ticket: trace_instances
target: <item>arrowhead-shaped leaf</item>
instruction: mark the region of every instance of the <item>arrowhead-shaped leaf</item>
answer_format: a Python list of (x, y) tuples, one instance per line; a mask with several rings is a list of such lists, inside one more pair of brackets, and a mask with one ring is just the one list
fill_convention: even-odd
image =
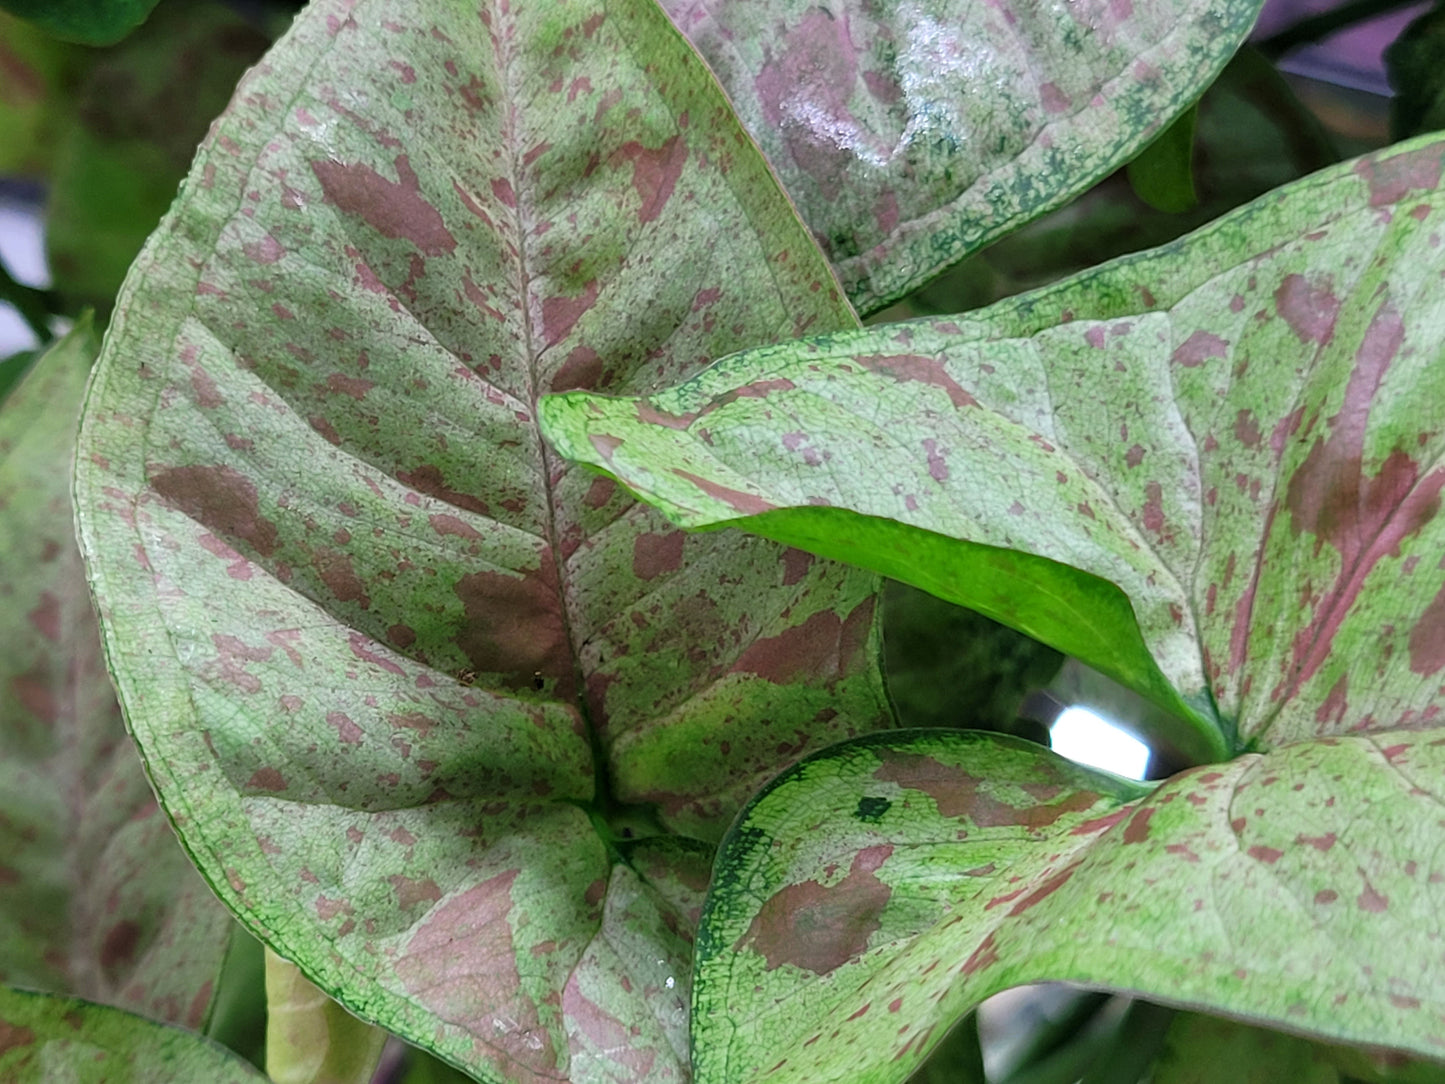
[(90, 395), (77, 480), (83, 536), (122, 700), (165, 802), (202, 870), (249, 927), (345, 1005), (489, 1080), (678, 1080), (686, 1077), (686, 1006), (693, 919), (712, 859), (709, 844), (658, 835), (659, 825), (710, 840), (781, 762), (887, 722), (873, 628), (875, 577), (742, 536), (685, 537), (615, 486), (556, 459), (536, 429), (535, 398), (577, 386), (646, 392), (736, 348), (853, 323), (832, 275), (703, 65), (648, 0), (532, 4), (325, 0), (312, 4), (242, 88), (204, 147), (178, 203), (131, 273)]
[(68, 474), (82, 395), (97, 345), (87, 322), (45, 353), (0, 407), (0, 981), (86, 997), (194, 1028), (205, 1022), (232, 922), (195, 873), (148, 787), (135, 749), (125, 732), (107, 674), (73, 529)]
[(838, 269), (853, 303), (868, 312), (928, 281), (937, 271), (1070, 198), (1131, 158), (1208, 86), (1252, 28), (1261, 0), (1149, 0), (1081, 0), (1061, 7), (1013, 0), (986, 4), (963, 0), (764, 0), (662, 0), (674, 20), (705, 56)]
[(598, 464), (688, 527), (728, 523), (876, 568), (1019, 627), (1194, 720), (1200, 758), (1223, 755), (1236, 728), (1240, 745), (1259, 748), (1317, 735), (1430, 724), (1445, 704), (1444, 518), (1445, 378), (1441, 168), (1445, 142), (1434, 137), (1319, 173), (1176, 243), (966, 317), (888, 326), (750, 352), (725, 361), (680, 388), (636, 401), (569, 396), (547, 402), (545, 416), (564, 453)]
[(14, 1084), (52, 1084), (62, 1081), (78, 1084), (225, 1084), (261, 1084), (267, 1079), (236, 1055), (194, 1033), (171, 1027), (105, 1005), (0, 986), (0, 1077)]
[(1391, 1046), (1439, 1056), (1445, 1049), (1445, 1006), (1438, 981), (1437, 917), (1445, 900), (1436, 793), (1428, 786), (1445, 768), (1445, 730), (1322, 739), (1183, 773), (1141, 798), (1141, 786), (1079, 768), (1046, 751), (998, 734), (913, 730), (851, 740), (787, 771), (754, 801), (723, 846), (699, 934), (693, 1022), (695, 1070), (701, 1084), (758, 1080), (874, 1084), (904, 1080), (953, 1022), (996, 990), (1051, 979), (1136, 992), (1165, 1003), (1204, 1007), (1346, 1042)]

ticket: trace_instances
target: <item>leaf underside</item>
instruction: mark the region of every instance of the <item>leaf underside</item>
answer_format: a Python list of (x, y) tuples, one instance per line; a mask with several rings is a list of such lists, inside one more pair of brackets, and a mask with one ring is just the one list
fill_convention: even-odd
[(691, 375), (708, 359), (747, 346), (855, 324), (835, 280), (706, 70), (653, 4), (639, 0), (526, 3), (314, 2), (243, 85), (202, 149), (181, 197), (128, 278), (89, 399), (77, 474), (81, 531), (121, 699), (164, 803), (205, 876), (248, 926), (341, 1003), (486, 1080), (684, 1080), (691, 938), (716, 840), (743, 801), (782, 766), (825, 744), (890, 723), (876, 659), (875, 577), (745, 536), (686, 537), (614, 485), (554, 458), (535, 426), (537, 396), (581, 386), (639, 393)]

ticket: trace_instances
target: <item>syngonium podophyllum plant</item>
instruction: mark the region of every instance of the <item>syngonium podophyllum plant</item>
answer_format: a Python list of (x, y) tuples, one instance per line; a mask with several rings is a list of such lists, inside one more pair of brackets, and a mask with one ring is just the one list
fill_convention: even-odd
[[(124, 286), (89, 390), (75, 463), (76, 514), (112, 677), (161, 804), (206, 882), (247, 928), (344, 1006), (484, 1081), (901, 1081), (921, 1067), (979, 1079), (975, 1062), (923, 1063), (984, 997), (1018, 983), (1060, 979), (1193, 1011), (1134, 1013), (1110, 1080), (1374, 1079), (1442, 1051), (1439, 801), (1445, 578), (1441, 556), (1440, 139), (1430, 138), (1310, 176), (1176, 243), (968, 315), (861, 329), (857, 321), (1137, 156), (1212, 81), (1252, 24), (1256, 3), (955, 3), (315, 0), (238, 89)], [(1154, 736), (1194, 766), (1156, 784), (1126, 783), (997, 732), (900, 729), (880, 669), (880, 572), (996, 618), (1089, 665), (1151, 702)], [(214, 977), (165, 967), (222, 928), (119, 893), (97, 922), (98, 977), (77, 992), (191, 1026), (204, 1019)], [(138, 1074), (181, 1054), (182, 1038), (97, 1007), (10, 990), (0, 996), (0, 1066), (31, 1073), (108, 1048)], [(35, 760), (70, 709), (47, 698), (77, 676), (42, 666), (74, 599), (35, 581), (22, 611), (41, 660), (15, 677)], [(63, 433), (91, 347), (84, 328), (52, 350), (5, 408), (17, 434), (42, 402)], [(336, 1079), (335, 1031), (272, 1063), (278, 1079)], [(64, 446), (34, 447), (0, 427), (10, 469), (53, 481)], [(1162, 186), (1186, 120), (1134, 168), (1140, 189)], [(44, 987), (43, 960), (4, 978)]]

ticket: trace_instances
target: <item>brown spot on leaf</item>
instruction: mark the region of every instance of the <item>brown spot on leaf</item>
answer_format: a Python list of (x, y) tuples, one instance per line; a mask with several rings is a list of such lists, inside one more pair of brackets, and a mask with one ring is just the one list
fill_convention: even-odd
[(1420, 530), (1438, 512), (1440, 490), (1445, 484), (1445, 469), (1421, 477), (1419, 464), (1398, 447), (1386, 457), (1373, 477), (1364, 476), (1363, 453), (1370, 410), (1384, 375), (1403, 342), (1404, 328), (1400, 315), (1386, 300), (1378, 308), (1358, 350), (1339, 413), (1330, 419), (1328, 439), (1316, 437), (1305, 460), (1289, 479), (1286, 500), (1294, 532), (1314, 534), (1318, 546), (1328, 544), (1337, 550), (1342, 561), (1339, 575), (1295, 640), (1292, 691), (1308, 680), (1328, 656), (1330, 645), (1368, 574), (1385, 555), (1398, 554), (1401, 541)]
[(1137, 810), (1130, 818), (1123, 831), (1123, 844), (1136, 844), (1146, 842), (1150, 834), (1149, 824), (1152, 817), (1156, 811), (1156, 807), (1145, 807)]
[(61, 630), (61, 611), (59, 599), (52, 591), (42, 591), (38, 604), (27, 614), (27, 618), (32, 627), (53, 644), (59, 642)]
[(582, 343), (572, 349), (550, 382), (550, 390), (556, 394), (578, 389), (596, 389), (603, 386), (602, 379), (604, 368), (601, 358), (591, 346)]
[(391, 182), (363, 163), (346, 164), (330, 159), (311, 162), (311, 168), (322, 186), (326, 200), (343, 212), (358, 216), (387, 238), (408, 240), (427, 256), (447, 255), (456, 249), (456, 239), (447, 228), (441, 214), (421, 193), (419, 179), (411, 168), (407, 155), (399, 155), (393, 161), (399, 180)]
[(32, 1029), (27, 1027), (14, 1025), (5, 1020), (0, 1020), (0, 1056), (11, 1050), (33, 1045), (36, 1037)]
[(961, 967), (961, 974), (970, 975), (978, 972), (998, 962), (999, 957), (995, 942), (995, 933), (991, 930)]
[(255, 771), (247, 782), (246, 787), (249, 791), (278, 793), (286, 790), (287, 784), (281, 773), (275, 767), (263, 767)]
[(1098, 800), (1098, 794), (1086, 791), (1070, 791), (1053, 804), (1033, 803), (1017, 806), (998, 800), (985, 791), (988, 781), (961, 768), (919, 754), (889, 753), (885, 762), (873, 773), (873, 778), (927, 794), (935, 802), (940, 817), (966, 817), (979, 827), (1020, 826), (1031, 830), (1052, 826), (1063, 815), (1088, 809)]
[(437, 884), (430, 878), (414, 879), (401, 875), (391, 875), (386, 880), (393, 886), (398, 908), (405, 910), (419, 903), (433, 903), (441, 900), (442, 894)]
[(681, 531), (671, 531), (666, 533), (646, 533), (638, 535), (634, 541), (632, 566), (634, 575), (646, 582), (659, 576), (675, 571), (681, 567), (685, 537)]
[(1249, 856), (1267, 865), (1271, 865), (1278, 861), (1283, 856), (1284, 852), (1278, 849), (1262, 845), (1253, 845), (1248, 848), (1247, 852)]
[(1424, 610), (1411, 632), (1408, 643), (1411, 671), (1428, 677), (1445, 667), (1445, 587), (1442, 587)]
[(814, 684), (828, 685), (852, 670), (856, 655), (861, 648), (871, 624), (874, 602), (870, 599), (860, 603), (843, 622), (830, 610), (815, 612), (807, 620), (774, 636), (756, 640), (737, 660), (733, 672), (750, 672), (776, 684), (786, 684), (802, 679)]
[(1359, 909), (1373, 913), (1381, 913), (1387, 910), (1389, 905), (1389, 899), (1377, 891), (1362, 871), (1360, 871), (1364, 887), (1356, 902)]
[(140, 925), (132, 920), (126, 919), (118, 922), (108, 931), (100, 947), (99, 960), (101, 967), (113, 976), (121, 968), (131, 963), (135, 957), (142, 933)]
[(1032, 908), (1062, 887), (1072, 876), (1078, 865), (1077, 863), (1054, 874), (1047, 879), (1036, 889), (1017, 902), (1008, 912), (1009, 916), (1017, 916)]
[(1440, 185), (1442, 169), (1440, 148), (1433, 145), (1396, 155), (1382, 152), (1381, 156), (1362, 159), (1355, 165), (1355, 172), (1365, 180), (1369, 187), (1371, 205), (1378, 207), (1393, 204), (1403, 199), (1412, 191), (1434, 192)]
[(393, 971), (415, 1001), (441, 1020), (474, 1021), (484, 1027), (496, 1074), (506, 1079), (533, 1081), (557, 1078), (557, 1056), (550, 1031), (541, 1023), (538, 1004), (522, 989), (510, 919), (512, 904), (510, 891), (519, 871), (507, 869), (451, 897), (428, 914), (396, 960)]
[(891, 845), (883, 844), (862, 849), (853, 859), (848, 875), (830, 887), (813, 880), (787, 886), (764, 902), (735, 949), (749, 948), (765, 957), (768, 971), (786, 963), (822, 976), (858, 957), (866, 950), (869, 937), (880, 928), (880, 917), (891, 897), (892, 889), (874, 875), (894, 850)]
[(557, 697), (569, 700), (572, 695), (573, 667), (561, 612), (561, 600), (555, 568), (549, 553), (543, 553), (538, 570), (520, 574), (479, 571), (465, 575), (453, 588), (464, 607), (465, 623), (456, 635), (457, 644), (477, 672), (498, 675), (506, 689), (532, 689), (533, 674), (558, 682)]
[(1340, 302), (1328, 285), (1314, 285), (1301, 274), (1293, 273), (1285, 277), (1274, 296), (1277, 311), (1301, 342), (1324, 346), (1333, 338)]
[(461, 492), (448, 485), (439, 468), (429, 464), (418, 467), (412, 471), (398, 471), (396, 475), (398, 480), (418, 491), (437, 498), (455, 506), (484, 516), (489, 515), (489, 508), (483, 501), (473, 495)]
[(1174, 350), (1171, 356), (1172, 362), (1186, 368), (1198, 367), (1208, 360), (1227, 357), (1229, 346), (1228, 342), (1216, 335), (1202, 330), (1196, 330), (1181, 344)]
[(707, 495), (724, 503), (743, 515), (755, 515), (774, 510), (777, 507), (765, 499), (749, 493), (731, 488), (675, 467), (671, 469), (674, 474), (690, 482)]
[(870, 355), (853, 359), (867, 369), (889, 376), (900, 382), (918, 382), (942, 389), (956, 409), (978, 405), (976, 399), (952, 378), (939, 358), (920, 355)]
[(158, 472), (150, 479), (153, 490), (175, 508), (238, 548), (243, 547), (263, 557), (271, 557), (277, 548), (278, 532), (275, 524), (260, 514), (258, 492), (254, 483), (229, 465), (167, 468)]
[(312, 562), (322, 581), (339, 602), (357, 602), (364, 609), (369, 608), (370, 600), (363, 582), (355, 572), (350, 554), (319, 545), (313, 550)]
[(581, 294), (574, 296), (557, 296), (544, 298), (542, 302), (542, 321), (546, 346), (552, 346), (565, 339), (579, 320), (595, 303), (600, 287), (595, 278), (586, 283)]
[(688, 148), (679, 135), (673, 135), (659, 148), (649, 148), (636, 141), (629, 141), (615, 152), (616, 157), (630, 161), (633, 167), (632, 185), (639, 199), (638, 220), (642, 225), (657, 219), (673, 192), (688, 157)]

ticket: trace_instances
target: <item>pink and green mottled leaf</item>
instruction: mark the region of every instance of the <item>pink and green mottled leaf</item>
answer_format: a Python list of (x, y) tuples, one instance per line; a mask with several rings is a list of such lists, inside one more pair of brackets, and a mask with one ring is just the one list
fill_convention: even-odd
[(563, 452), (602, 467), (687, 527), (733, 524), (874, 567), (1013, 624), (1193, 719), (1200, 735), (1259, 749), (1314, 736), (1435, 724), (1445, 703), (1445, 518), (1438, 515), (1445, 478), (1445, 383), (1441, 165), (1445, 142), (1434, 136), (1322, 172), (1271, 195), (1180, 241), (968, 316), (889, 326), (742, 353), (669, 392), (634, 400), (567, 396), (547, 403), (545, 417)]
[(874, 630), (875, 577), (742, 535), (684, 536), (620, 488), (562, 461), (541, 441), (534, 406), (541, 393), (583, 387), (640, 393), (686, 377), (724, 352), (855, 322), (831, 272), (697, 56), (648, 0), (531, 4), (324, 0), (311, 4), (242, 87), (204, 145), (181, 197), (129, 276), (88, 403), (77, 476), (81, 530), (121, 699), (166, 806), (201, 869), (246, 925), (340, 1003), (488, 1081), (675, 1081), (687, 1078), (686, 1007), (695, 914), (716, 840), (744, 801), (783, 764), (832, 741), (888, 725)]
[(720, 854), (699, 934), (694, 992), (694, 1065), (699, 1084), (751, 1081), (902, 1082), (955, 1021), (992, 993), (1023, 983), (1054, 980), (1137, 993), (1164, 1004), (1203, 1008), (1344, 1043), (1385, 1046), (1437, 1056), (1445, 1052), (1445, 1006), (1438, 981), (1438, 915), (1445, 902), (1445, 867), (1438, 844), (1439, 776), (1445, 764), (1445, 730), (1324, 738), (1181, 773), (1154, 790), (1087, 770), (1008, 736), (942, 730), (881, 734), (841, 744), (786, 771), (745, 811)]
[(0, 1077), (12, 1084), (168, 1084), (261, 1084), (267, 1079), (246, 1062), (199, 1035), (98, 1003), (0, 986)]
[(984, 4), (960, 0), (767, 0), (662, 0), (667, 11), (711, 64), (838, 270), (853, 303), (869, 312), (929, 280), (939, 270), (1081, 192), (1132, 157), (1210, 84), (1253, 26), (1261, 0), (1150, 0), (1086, 0), (1061, 6), (1021, 0)]
[(73, 530), (68, 474), (82, 394), (98, 346), (87, 322), (47, 351), (0, 406), (0, 982), (77, 995), (197, 1029), (205, 1022), (232, 923), (188, 861), (149, 789), (134, 747), (124, 730), (107, 674)]

